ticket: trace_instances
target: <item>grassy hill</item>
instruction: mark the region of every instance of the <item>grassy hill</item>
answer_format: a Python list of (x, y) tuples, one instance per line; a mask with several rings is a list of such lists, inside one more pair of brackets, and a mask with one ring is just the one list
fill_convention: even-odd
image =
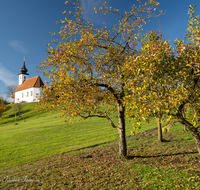
[[(54, 155), (63, 153), (75, 150), (98, 145), (104, 143), (110, 142), (118, 139), (118, 135), (117, 130), (112, 128), (107, 120), (100, 118), (90, 118), (84, 121), (80, 121), (80, 119), (75, 120), (75, 122), (71, 125), (59, 117), (59, 113), (55, 112), (40, 111), (38, 112), (34, 109), (35, 103), (22, 103), (21, 117), (17, 116), (17, 125), (15, 125), (15, 113), (14, 108), (10, 110), (3, 116), (3, 120), (0, 121), (1, 148), (0, 157), (0, 168), (5, 168), (37, 160)], [(130, 136), (131, 123), (127, 123), (127, 136)], [(117, 124), (117, 116), (113, 114), (113, 119)], [(141, 129), (145, 131), (145, 128)]]
[[(148, 124), (144, 124), (138, 134), (134, 136), (130, 136), (131, 123), (127, 123), (128, 159), (118, 159), (118, 135), (116, 130), (112, 128), (107, 120), (99, 118), (93, 118), (83, 121), (76, 119), (72, 126), (62, 120), (56, 112), (38, 112), (33, 109), (35, 103), (23, 104), (22, 112), (26, 122), (24, 122), (22, 115), (17, 118), (17, 125), (15, 125), (15, 110), (10, 110), (3, 116), (3, 120), (0, 123), (0, 189), (86, 189), (184, 189), (198, 189), (200, 185), (200, 158), (197, 153), (195, 143), (192, 135), (188, 132), (183, 132), (183, 125), (178, 125), (170, 129), (170, 131), (164, 134), (165, 142), (161, 143), (157, 141), (157, 137), (156, 124), (154, 120)], [(113, 120), (117, 121), (116, 115), (113, 115)]]

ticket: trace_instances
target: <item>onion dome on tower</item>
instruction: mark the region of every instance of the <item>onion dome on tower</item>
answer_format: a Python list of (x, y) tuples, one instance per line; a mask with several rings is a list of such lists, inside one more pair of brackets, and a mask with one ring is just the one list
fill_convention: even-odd
[(25, 59), (24, 57), (23, 65), (21, 69), (20, 70), (21, 73), (19, 75), (19, 85), (22, 85), (27, 78), (27, 77), (29, 74), (27, 72), (28, 70), (25, 65)]
[(20, 70), (21, 73), (19, 74), (24, 74), (29, 75), (27, 72), (28, 70), (25, 65), (25, 59), (24, 57), (23, 65), (21, 69)]

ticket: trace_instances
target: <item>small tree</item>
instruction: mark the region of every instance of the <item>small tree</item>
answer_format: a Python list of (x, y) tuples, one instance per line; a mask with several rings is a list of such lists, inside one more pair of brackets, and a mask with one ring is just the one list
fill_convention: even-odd
[[(105, 2), (98, 10), (95, 7), (95, 12), (101, 12), (105, 14), (110, 13), (114, 13), (119, 20), (111, 29), (107, 29), (105, 21), (101, 28), (97, 28), (93, 23), (83, 18), (84, 12), (80, 1), (66, 1), (66, 4), (74, 7), (74, 12), (64, 13), (66, 17), (61, 23), (64, 25), (58, 34), (60, 41), (57, 48), (49, 47), (46, 60), (39, 66), (45, 70), (44, 74), (50, 82), (45, 84), (43, 90), (43, 96), (40, 102), (47, 107), (51, 107), (62, 106), (62, 116), (69, 117), (81, 117), (85, 119), (92, 117), (97, 117), (106, 118), (110, 123), (112, 127), (118, 129), (119, 139), (119, 152), (120, 156), (127, 156), (127, 150), (125, 128), (125, 111), (126, 105), (125, 98), (127, 78), (127, 72), (124, 68), (125, 63), (129, 62), (130, 58), (136, 55), (137, 40), (140, 39), (142, 30), (141, 29), (147, 19), (155, 15), (155, 6), (159, 4), (155, 0), (150, 0), (143, 5), (137, 6), (133, 5), (132, 9), (124, 14), (120, 14), (119, 10), (108, 7)], [(118, 125), (111, 120), (111, 114), (117, 110), (118, 116)], [(106, 111), (102, 109), (105, 104), (109, 107)], [(53, 97), (59, 92), (59, 98), (53, 98)], [(101, 101), (97, 102), (99, 95), (101, 95)], [(42, 100), (49, 100), (51, 104)]]
[(2, 116), (4, 112), (8, 111), (11, 107), (7, 105), (5, 104), (7, 104), (5, 100), (1, 97), (0, 98), (0, 121), (2, 118)]
[[(137, 106), (142, 104), (138, 101), (144, 102), (144, 105), (141, 107), (142, 111), (138, 113), (138, 119), (149, 115), (149, 111), (153, 109), (156, 111), (162, 109), (168, 117), (168, 122), (172, 124), (175, 120), (187, 127), (191, 132), (196, 142), (198, 152), (200, 153), (200, 132), (199, 127), (200, 123), (199, 119), (200, 115), (200, 51), (199, 47), (200, 45), (200, 18), (194, 15), (195, 11), (195, 6), (191, 5), (189, 7), (189, 14), (190, 16), (188, 32), (184, 40), (176, 40), (175, 44), (176, 46), (173, 52), (168, 41), (164, 40), (159, 42), (157, 34), (151, 32), (143, 43), (141, 55), (135, 61), (131, 63), (134, 67), (138, 67), (140, 71), (138, 73), (136, 82), (134, 81), (130, 81), (130, 87), (134, 88), (134, 92), (136, 95), (140, 94), (137, 102), (133, 98)], [(157, 93), (156, 88), (159, 88), (159, 94)], [(190, 113), (192, 109), (193, 114)]]
[(142, 124), (142, 120), (149, 122), (149, 118), (155, 117), (157, 122), (158, 128), (158, 139), (161, 143), (163, 141), (162, 132), (162, 125), (163, 121), (166, 117), (166, 111), (164, 106), (166, 99), (168, 95), (169, 86), (165, 85), (166, 83), (170, 84), (172, 83), (171, 78), (169, 75), (173, 75), (174, 71), (168, 66), (168, 62), (173, 60), (173, 53), (168, 41), (165, 40), (159, 32), (152, 31), (146, 34), (142, 42), (142, 47), (139, 55), (135, 57), (128, 63), (126, 67), (127, 69), (133, 77), (129, 80), (128, 85), (129, 90), (131, 93), (131, 95), (126, 97), (128, 102), (130, 102), (128, 106), (128, 112), (130, 116), (134, 112), (135, 124), (135, 129)]
[(17, 112), (18, 112), (18, 116), (20, 117), (21, 115), (21, 111), (23, 107), (22, 103), (15, 103), (13, 106), (14, 111)]

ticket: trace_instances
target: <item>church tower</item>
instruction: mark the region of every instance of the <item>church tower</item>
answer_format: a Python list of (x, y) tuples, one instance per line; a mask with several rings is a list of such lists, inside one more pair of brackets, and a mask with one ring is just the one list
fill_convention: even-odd
[(25, 59), (24, 57), (23, 65), (21, 69), (20, 70), (21, 73), (19, 75), (19, 85), (22, 85), (23, 83), (27, 78), (29, 74), (26, 72), (28, 71), (26, 67), (25, 66)]

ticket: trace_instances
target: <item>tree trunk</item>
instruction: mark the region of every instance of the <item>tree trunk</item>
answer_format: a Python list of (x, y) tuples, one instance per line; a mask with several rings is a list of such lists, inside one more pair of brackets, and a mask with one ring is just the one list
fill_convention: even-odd
[[(184, 110), (182, 114), (184, 118), (186, 118), (186, 114)], [(187, 126), (185, 124), (184, 126), (184, 130), (186, 133), (187, 129)]]
[(161, 119), (160, 117), (157, 117), (158, 131), (158, 141), (163, 142), (162, 133)]
[(2, 114), (0, 114), (0, 120), (2, 120)]
[(17, 114), (15, 112), (15, 126), (17, 124), (16, 117)]
[(179, 118), (179, 120), (178, 121), (182, 124), (188, 128), (186, 129), (189, 129), (191, 131), (196, 143), (197, 149), (197, 150), (200, 156), (200, 132), (197, 131), (199, 130), (195, 127), (189, 122), (185, 119), (183, 118)]
[(26, 122), (24, 118), (23, 112), (22, 115), (24, 122)]
[(187, 132), (187, 128), (185, 124), (184, 127), (184, 131)]
[(119, 155), (125, 157), (127, 156), (127, 147), (126, 140), (125, 125), (125, 107), (124, 107), (122, 102), (120, 100), (118, 103), (118, 121), (119, 125), (118, 129), (119, 139)]
[(197, 133), (193, 134), (192, 132), (194, 138), (196, 142), (197, 148), (197, 150), (200, 156), (200, 137), (199, 133), (195, 134)]

